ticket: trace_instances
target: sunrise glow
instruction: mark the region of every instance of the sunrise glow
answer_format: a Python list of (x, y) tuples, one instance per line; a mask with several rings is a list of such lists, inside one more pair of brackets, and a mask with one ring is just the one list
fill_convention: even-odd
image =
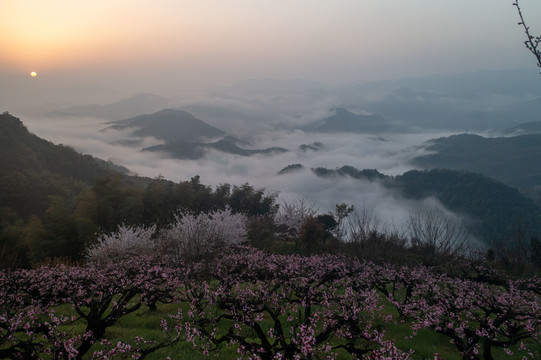
[[(430, 2), (415, 6), (397, 1), (369, 3), (347, 0), (332, 2), (302, 0), (289, 4), (253, 3), (242, 0), (234, 0), (224, 5), (215, 1), (211, 7), (192, 0), (180, 3), (164, 0), (150, 7), (147, 2), (120, 0), (113, 2), (69, 2), (54, 0), (43, 3), (26, 0), (8, 0), (3, 6), (0, 18), (0, 32), (10, 36), (0, 37), (1, 68), (17, 71), (36, 63), (49, 74), (58, 73), (83, 82), (86, 74), (92, 73), (93, 81), (99, 76), (109, 81), (112, 73), (123, 79), (141, 78), (141, 74), (149, 74), (145, 81), (153, 81), (159, 76), (169, 80), (172, 73), (181, 78), (183, 84), (221, 83), (251, 78), (274, 76), (312, 78), (333, 82), (347, 81), (351, 78), (415, 75), (437, 73), (442, 66), (448, 73), (483, 66), (501, 67), (516, 60), (516, 55), (522, 48), (520, 29), (516, 29), (513, 9), (503, 5), (494, 6), (493, 1), (483, 0), (473, 8), (463, 0), (454, 9), (441, 3)], [(485, 54), (493, 54), (496, 48), (501, 57), (486, 59)], [(483, 10), (489, 4), (493, 10), (488, 17)], [(463, 17), (464, 6), (472, 12), (470, 17)], [(483, 20), (483, 27), (476, 22)], [(408, 34), (406, 42), (402, 34)]]

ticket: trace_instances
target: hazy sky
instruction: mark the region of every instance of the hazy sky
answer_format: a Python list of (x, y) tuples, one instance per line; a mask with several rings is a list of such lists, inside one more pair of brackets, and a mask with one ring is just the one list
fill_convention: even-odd
[[(299, 78), (323, 81), (334, 85), (350, 82), (468, 71), (484, 69), (523, 68), (535, 67), (535, 60), (523, 46), (524, 35), (511, 0), (379, 0), (375, 1), (355, 0), (151, 0), (0, 0), (0, 102), (8, 86), (24, 89), (41, 84), (41, 88), (92, 85), (135, 93), (143, 91), (164, 92), (182, 91), (232, 83), (251, 78)], [(522, 6), (534, 33), (541, 33), (541, 2), (536, 0), (521, 0)], [(29, 78), (31, 70), (38, 73), (37, 78)]]

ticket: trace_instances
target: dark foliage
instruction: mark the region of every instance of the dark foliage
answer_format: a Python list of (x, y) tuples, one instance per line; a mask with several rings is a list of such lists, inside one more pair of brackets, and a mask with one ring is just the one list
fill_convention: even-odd
[(414, 159), (414, 165), (427, 168), (441, 168), (476, 172), (503, 182), (508, 185), (523, 189), (532, 188), (541, 184), (541, 134), (523, 135), (514, 137), (486, 138), (477, 135), (461, 134), (433, 140), (428, 143), (426, 147), (432, 154), (422, 156)]
[(539, 232), (541, 213), (531, 200), (524, 197), (517, 190), (497, 181), (487, 178), (483, 175), (466, 172), (441, 169), (425, 171), (409, 171), (395, 178), (402, 188), (404, 195), (408, 197), (419, 198), (435, 196), (446, 206), (453, 211), (464, 214), (469, 214), (476, 223), (471, 224), (477, 235), (489, 243), (499, 238), (504, 234), (514, 233), (513, 226), (521, 222), (529, 225), (530, 231), (534, 233)]

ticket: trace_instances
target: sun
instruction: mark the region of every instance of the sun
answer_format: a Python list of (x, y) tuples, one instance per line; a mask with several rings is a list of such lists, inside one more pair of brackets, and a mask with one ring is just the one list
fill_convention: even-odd
[(37, 75), (38, 74), (34, 71), (33, 70), (30, 74), (31, 77), (36, 77)]

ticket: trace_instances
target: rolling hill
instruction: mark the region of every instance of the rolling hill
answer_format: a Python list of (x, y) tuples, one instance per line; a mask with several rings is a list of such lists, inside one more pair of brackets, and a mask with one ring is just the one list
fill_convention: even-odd
[(203, 157), (207, 151), (215, 150), (230, 154), (244, 156), (250, 156), (259, 154), (266, 155), (271, 155), (286, 152), (289, 150), (279, 147), (274, 147), (263, 149), (247, 149), (239, 147), (235, 141), (227, 137), (217, 141), (205, 143), (203, 142), (195, 142), (180, 140), (160, 145), (144, 148), (143, 151), (159, 152), (168, 154), (170, 156), (179, 159), (194, 160)]
[(219, 129), (209, 125), (183, 110), (164, 109), (155, 113), (142, 115), (127, 119), (108, 123), (110, 126), (104, 129), (105, 131), (109, 128), (120, 130), (130, 130), (135, 136), (151, 136), (164, 141), (170, 143), (182, 140), (187, 141), (199, 141), (209, 139), (213, 139), (226, 136), (225, 132)]
[(355, 133), (380, 133), (384, 132), (397, 131), (397, 127), (387, 120), (382, 116), (378, 114), (371, 114), (367, 115), (363, 114), (355, 114), (343, 108), (337, 108), (333, 110), (334, 114), (324, 118), (319, 121), (304, 128), (306, 131), (322, 133), (338, 133), (342, 132)]
[[(364, 181), (377, 182), (388, 188), (398, 190), (405, 198), (418, 199), (435, 197), (448, 209), (467, 218), (470, 227), (474, 235), (488, 244), (492, 245), (514, 233), (520, 225), (527, 226), (531, 234), (539, 234), (541, 230), (541, 209), (533, 201), (522, 194), (515, 188), (477, 173), (450, 169), (412, 170), (398, 176), (393, 177), (384, 175), (373, 169), (359, 170), (351, 166), (344, 166), (336, 169), (316, 168), (312, 169), (314, 174), (321, 177), (332, 178), (348, 177)], [(289, 168), (285, 167), (280, 173), (287, 175)], [(295, 167), (302, 169), (302, 165), (296, 163)]]
[(248, 156), (259, 154), (270, 154), (286, 152), (285, 148), (274, 147), (263, 149), (253, 149), (249, 143), (229, 135), (224, 131), (206, 123), (184, 110), (165, 109), (155, 113), (137, 116), (129, 119), (109, 123), (109, 127), (104, 129), (126, 130), (136, 137), (150, 136), (164, 141), (165, 143), (142, 149), (144, 151), (161, 152), (178, 159), (197, 159), (203, 157), (208, 150), (215, 150), (235, 155)]
[(508, 185), (524, 190), (539, 187), (541, 183), (541, 134), (524, 135), (511, 137), (485, 138), (481, 136), (469, 134), (461, 134), (432, 140), (423, 145), (431, 154), (418, 157), (412, 161), (413, 165), (424, 168), (442, 168), (475, 172), (500, 181)]

